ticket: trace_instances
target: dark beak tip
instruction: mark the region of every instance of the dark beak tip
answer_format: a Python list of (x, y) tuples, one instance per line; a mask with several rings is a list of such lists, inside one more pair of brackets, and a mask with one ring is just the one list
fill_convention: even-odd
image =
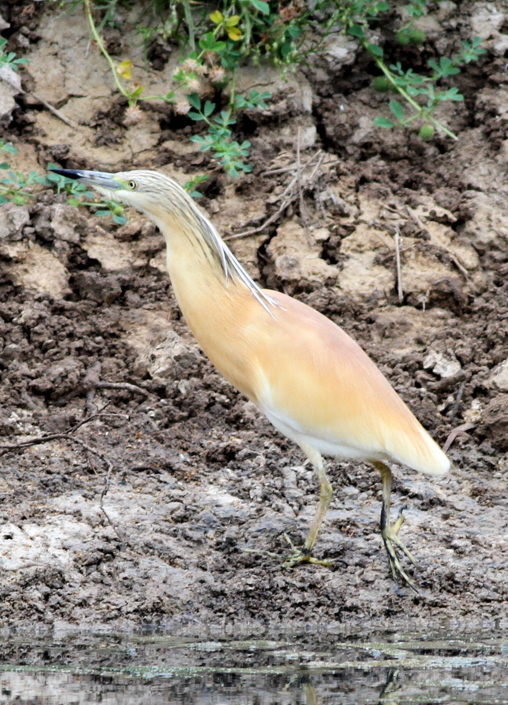
[(48, 170), (59, 175), (66, 177), (70, 179), (79, 179), (80, 177), (80, 171), (76, 170), (59, 169), (53, 168), (49, 168)]

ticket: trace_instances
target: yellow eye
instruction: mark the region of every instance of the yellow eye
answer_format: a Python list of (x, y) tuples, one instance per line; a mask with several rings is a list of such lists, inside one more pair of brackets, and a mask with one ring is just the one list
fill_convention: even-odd
[(130, 189), (135, 190), (136, 188), (136, 182), (131, 180), (131, 181), (128, 182), (128, 185)]

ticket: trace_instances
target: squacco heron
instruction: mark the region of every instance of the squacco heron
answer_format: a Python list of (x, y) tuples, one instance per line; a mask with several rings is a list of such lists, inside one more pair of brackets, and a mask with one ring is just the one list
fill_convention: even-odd
[(399, 558), (400, 553), (415, 562), (397, 534), (403, 521), (402, 513), (394, 523), (390, 524), (390, 500), (392, 473), (386, 462), (392, 460), (428, 475), (441, 476), (450, 469), (450, 461), (418, 421), (373, 362), (350, 336), (330, 320), (310, 307), (280, 292), (260, 289), (224, 243), (213, 225), (181, 187), (167, 176), (153, 171), (137, 170), (112, 174), (92, 171), (54, 169), (56, 173), (79, 180), (103, 194), (140, 210), (158, 226), (166, 240), (168, 269), (176, 299), (189, 326), (203, 350), (221, 374), (258, 407), (281, 433), (298, 444), (316, 470), (320, 487), (319, 505), (302, 549), (294, 549), (285, 565), (294, 565), (304, 561), (318, 563), (312, 554), (321, 525), (332, 498), (332, 487), (325, 470), (322, 456), (368, 461), (382, 474), (381, 533), (393, 577), (414, 587)]

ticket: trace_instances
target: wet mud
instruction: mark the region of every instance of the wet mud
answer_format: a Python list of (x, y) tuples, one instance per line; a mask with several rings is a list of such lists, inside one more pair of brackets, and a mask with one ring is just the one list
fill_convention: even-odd
[[(456, 470), (438, 481), (395, 467), (393, 512), (406, 508), (401, 536), (418, 561), (413, 573), (421, 591), (400, 587), (391, 578), (378, 529), (381, 480), (367, 464), (327, 461), (335, 493), (314, 553), (335, 560), (333, 566), (303, 565), (290, 570), (280, 566), (291, 542), (301, 544), (317, 503), (317, 481), (298, 448), (279, 435), (251, 404), (218, 376), (191, 336), (175, 302), (165, 268), (163, 240), (154, 227), (135, 212), (122, 227), (77, 208), (48, 189), (24, 206), (0, 205), (0, 618), (3, 625), (103, 625), (122, 630), (146, 624), (191, 625), (253, 620), (262, 623), (478, 623), (504, 618), (508, 593), (508, 543), (506, 503), (508, 460), (508, 123), (506, 110), (508, 30), (489, 3), (465, 2), (433, 13), (441, 31), (433, 46), (451, 53), (459, 40), (482, 35), (488, 52), (458, 78), (466, 100), (441, 115), (460, 138), (455, 142), (439, 136), (427, 144), (408, 131), (382, 131), (371, 120), (387, 111), (385, 98), (370, 89), (374, 69), (350, 46), (347, 62), (326, 56), (284, 82), (269, 67), (239, 78), (245, 87), (261, 84), (273, 94), (268, 109), (244, 116), (239, 137), (251, 140), (254, 171), (234, 183), (188, 140), (193, 124), (179, 124), (168, 106), (144, 104), (139, 121), (129, 125), (107, 67), (95, 46), (90, 47), (86, 23), (78, 8), (71, 15), (42, 4), (6, 3), (11, 48), (30, 59), (22, 84), (59, 108), (73, 126), (44, 109), (31, 94), (15, 94), (1, 122), (3, 135), (19, 150), (12, 160), (17, 169), (43, 171), (50, 160), (66, 168), (117, 170), (133, 167), (162, 169), (181, 183), (199, 173), (211, 174), (200, 203), (225, 237), (254, 230), (252, 235), (227, 241), (239, 259), (261, 284), (288, 292), (329, 316), (363, 346), (432, 435), (448, 445)], [(178, 57), (142, 70), (147, 92), (167, 84)], [(423, 50), (412, 50), (416, 69), (428, 59)], [(299, 168), (300, 191), (287, 189)], [(395, 233), (400, 234), (398, 269)]]

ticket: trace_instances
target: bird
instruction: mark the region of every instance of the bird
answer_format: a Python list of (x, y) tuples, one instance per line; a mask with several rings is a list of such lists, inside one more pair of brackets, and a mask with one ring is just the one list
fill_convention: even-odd
[(302, 548), (294, 546), (283, 564), (291, 567), (304, 562), (331, 564), (312, 555), (323, 520), (331, 502), (333, 491), (322, 456), (367, 462), (380, 473), (382, 484), (380, 530), (393, 580), (417, 590), (415, 582), (408, 574), (401, 559), (415, 560), (398, 535), (404, 518), (402, 511), (394, 523), (390, 523), (392, 472), (388, 462), (396, 462), (430, 476), (441, 477), (449, 471), (452, 463), (414, 415), (373, 361), (345, 331), (324, 315), (302, 302), (281, 292), (260, 288), (227, 246), (210, 220), (180, 185), (163, 173), (150, 170), (134, 170), (115, 173), (52, 168), (53, 172), (88, 185), (107, 197), (135, 208), (154, 222), (165, 238), (168, 272), (177, 302), (190, 329), (206, 355), (223, 377), (258, 407), (278, 431), (298, 445), (315, 469), (320, 487), (319, 503)]

